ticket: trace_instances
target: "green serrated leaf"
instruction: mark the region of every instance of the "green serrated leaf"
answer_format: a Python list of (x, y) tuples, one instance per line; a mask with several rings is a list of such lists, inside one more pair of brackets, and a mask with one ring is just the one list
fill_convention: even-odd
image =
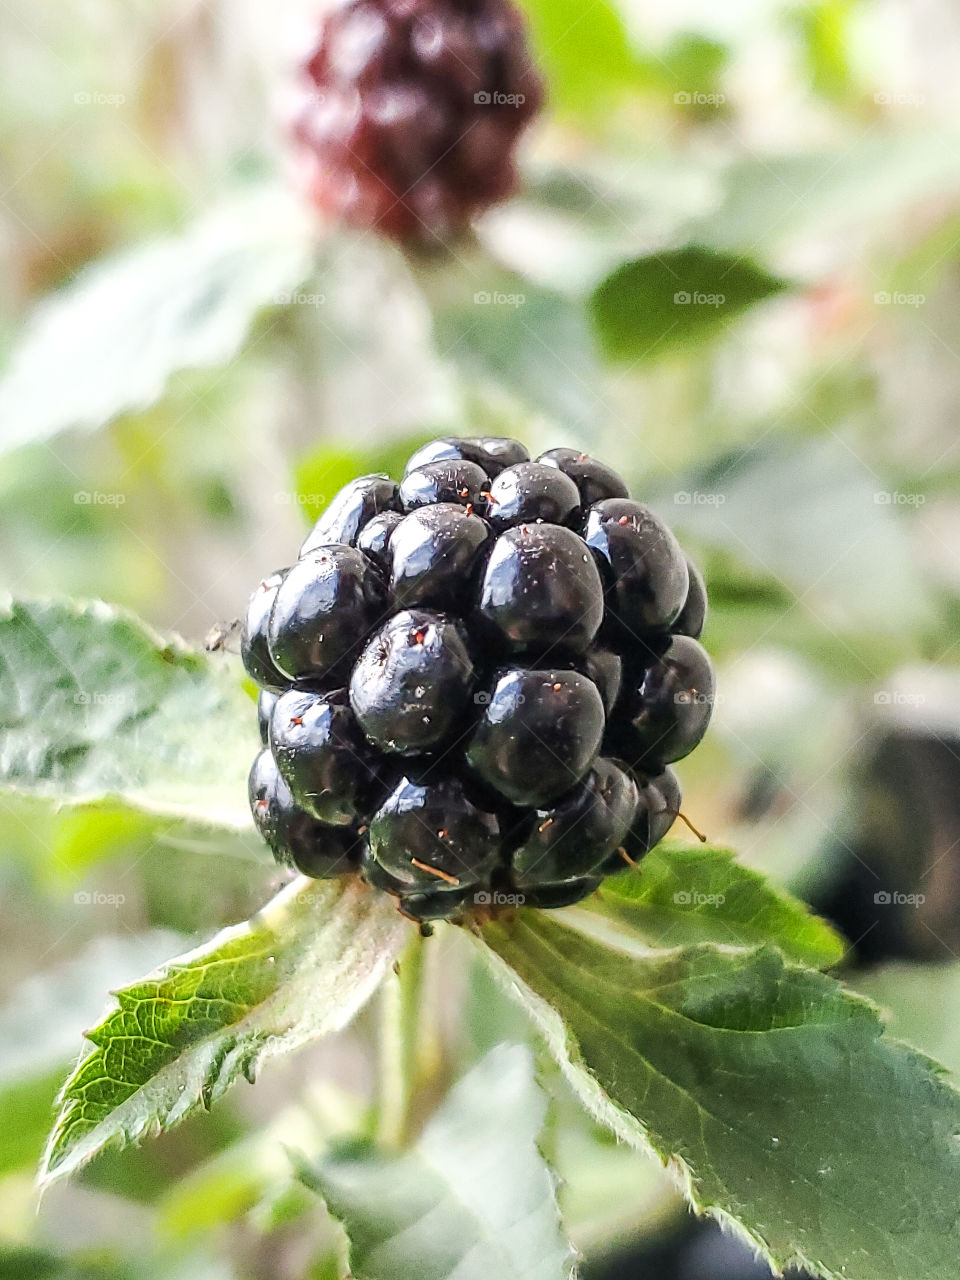
[(488, 925), (482, 932), (494, 968), (537, 1025), (572, 1086), (593, 1113), (625, 1139), (667, 1160), (693, 1206), (718, 1216), (779, 1266), (799, 1259), (818, 1275), (843, 1280), (954, 1280), (960, 1237), (956, 1204), (960, 1162), (960, 1096), (942, 1080), (940, 1067), (911, 1048), (885, 1037), (875, 1007), (820, 973), (790, 965), (774, 948), (743, 950), (706, 945), (672, 952), (631, 954), (592, 939), (542, 913), (521, 910), (514, 922)]
[(621, 265), (596, 288), (591, 301), (594, 326), (604, 352), (612, 359), (636, 361), (654, 358), (670, 350), (698, 343), (719, 335), (732, 319), (752, 305), (787, 288), (787, 284), (744, 257), (725, 254), (695, 245), (638, 258)]
[(818, 968), (827, 968), (840, 962), (845, 952), (844, 940), (824, 921), (813, 915), (801, 901), (777, 889), (758, 872), (736, 862), (733, 851), (711, 847), (661, 844), (645, 857), (640, 867), (605, 880), (598, 891), (583, 903), (583, 907), (621, 922), (650, 946), (665, 948), (705, 942), (742, 946), (770, 943), (780, 948), (789, 959)]
[(86, 1036), (95, 1048), (84, 1056), (64, 1087), (40, 1180), (45, 1183), (76, 1171), (107, 1145), (123, 1146), (170, 1127), (201, 1105), (210, 1107), (241, 1074), (250, 1080), (264, 1058), (287, 1052), (347, 1024), (375, 989), (412, 927), (397, 912), (392, 900), (355, 880), (320, 883), (298, 878), (250, 921), (224, 930), (207, 944), (163, 966), (141, 981), (116, 992), (118, 1007)]
[(235, 662), (191, 651), (180, 639), (159, 636), (128, 612), (97, 602), (22, 601), (0, 606), (0, 789), (40, 797), (59, 805), (110, 802), (164, 817), (245, 832), (252, 828), (246, 802), (246, 776), (256, 743), (252, 705), (241, 686)]
[(331, 1213), (343, 1223), (349, 1235), (351, 1275), (358, 1280), (408, 1280), (412, 1273), (425, 1280), (558, 1280), (571, 1276), (573, 1253), (561, 1234), (553, 1179), (536, 1146), (545, 1113), (545, 1101), (533, 1078), (531, 1053), (524, 1046), (497, 1047), (453, 1088), (410, 1152), (392, 1158), (369, 1147), (344, 1148), (301, 1170), (301, 1178), (323, 1197)]
[(69, 287), (47, 300), (33, 317), (0, 382), (0, 451), (47, 439), (64, 429), (95, 429), (121, 413), (147, 407), (161, 396), (171, 375), (182, 369), (219, 366), (229, 360), (244, 342), (257, 311), (285, 299), (308, 272), (312, 244), (306, 227), (284, 193), (264, 191), (208, 214), (179, 236), (131, 250), (90, 267)]

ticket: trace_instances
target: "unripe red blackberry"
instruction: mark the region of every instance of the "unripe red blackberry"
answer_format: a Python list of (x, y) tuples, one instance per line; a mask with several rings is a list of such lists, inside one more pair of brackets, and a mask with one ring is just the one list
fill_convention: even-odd
[(474, 214), (512, 194), (518, 184), (514, 155), (519, 135), (541, 108), (543, 87), (530, 59), (522, 17), (510, 0), (345, 0), (324, 16), (315, 43), (301, 66), (300, 97), (293, 130), (302, 161), (304, 186), (316, 207), (357, 227), (371, 227), (392, 238), (429, 244), (445, 242), (464, 229)]

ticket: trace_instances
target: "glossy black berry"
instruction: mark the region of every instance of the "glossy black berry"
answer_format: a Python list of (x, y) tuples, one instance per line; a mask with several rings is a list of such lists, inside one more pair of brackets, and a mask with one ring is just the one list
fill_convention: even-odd
[(514, 882), (518, 888), (546, 883), (559, 884), (582, 879), (595, 874), (608, 857), (624, 843), (633, 824), (638, 802), (637, 786), (632, 777), (612, 760), (600, 758), (586, 777), (552, 807), (538, 810), (531, 816), (524, 838), (513, 853), (511, 861)]
[(711, 660), (700, 644), (688, 636), (672, 637), (666, 648), (638, 665), (627, 677), (617, 710), (616, 733), (624, 757), (631, 766), (653, 769), (680, 760), (690, 753), (702, 739), (711, 718), (715, 692), (715, 679)]
[(553, 524), (530, 524), (507, 530), (497, 540), (490, 554), (481, 583), (478, 613), (490, 632), (492, 640), (509, 652), (547, 654), (583, 653), (593, 641), (602, 622), (604, 610), (603, 588), (597, 564), (581, 538), (571, 530)]
[(400, 512), (389, 511), (376, 515), (364, 524), (356, 540), (357, 548), (371, 559), (386, 577), (390, 573), (390, 547), (394, 531), (404, 517)]
[(462, 782), (456, 777), (424, 783), (404, 777), (371, 820), (369, 834), (370, 857), (404, 892), (447, 893), (468, 889), (479, 883), (493, 871), (500, 853), (500, 822), (494, 814), (477, 807), (467, 795)]
[(289, 682), (273, 661), (269, 650), (268, 629), (271, 612), (286, 570), (274, 573), (261, 581), (251, 596), (241, 635), (240, 650), (243, 664), (249, 676), (262, 688), (278, 692), (285, 688)]
[(445, 459), (462, 459), (479, 465), (489, 478), (493, 478), (505, 468), (529, 460), (529, 453), (519, 441), (505, 437), (444, 437), (429, 442), (416, 451), (408, 461), (405, 474), (418, 468), (424, 464)]
[(496, 530), (501, 531), (519, 524), (541, 521), (561, 525), (570, 520), (580, 506), (580, 496), (576, 485), (560, 471), (538, 462), (525, 462), (505, 469), (490, 483), (487, 502), (487, 517)]
[(335, 680), (358, 655), (368, 631), (384, 614), (387, 603), (386, 584), (369, 560), (353, 547), (336, 545), (320, 547), (298, 562), (286, 575), (275, 597), (268, 627), (269, 650), (275, 666), (290, 679)]
[(595, 645), (588, 650), (582, 661), (582, 670), (596, 685), (601, 695), (606, 716), (611, 716), (621, 694), (623, 677), (623, 659), (614, 650)]
[(474, 509), (479, 509), (484, 501), (480, 496), (486, 489), (489, 482), (487, 475), (477, 464), (460, 459), (445, 459), (427, 463), (406, 474), (400, 486), (400, 496), (405, 510), (410, 511), (429, 504), (451, 503)]
[[(667, 835), (679, 814), (682, 803), (682, 794), (679, 781), (673, 769), (666, 768), (663, 772), (651, 778), (637, 777), (638, 801), (633, 823), (625, 841), (627, 854), (637, 863)], [(623, 863), (608, 863), (608, 869), (623, 870)]]
[[(400, 486), (385, 476), (366, 476), (341, 491), (314, 530), (298, 564), (269, 578), (253, 594), (242, 640), (243, 662), (259, 685), (258, 718), (265, 749), (251, 771), (250, 800), (256, 825), (280, 861), (318, 878), (354, 869), (414, 920), (460, 922), (519, 906), (560, 907), (591, 895), (606, 874), (631, 873), (671, 827), (681, 803), (679, 782), (667, 765), (689, 753), (706, 729), (714, 699), (713, 666), (697, 640), (707, 608), (703, 579), (649, 509), (630, 500), (617, 473), (575, 450), (557, 449), (531, 463), (523, 444), (503, 437), (434, 439), (413, 455)], [(349, 23), (324, 56), (350, 58)], [(382, 0), (366, 0), (376, 19)]]
[(461, 630), (452, 620), (423, 610), (401, 611), (370, 639), (353, 671), (350, 682), (350, 702), (362, 729), (372, 744), (384, 752), (412, 755), (434, 752), (467, 733), (470, 728), (475, 671)]
[(300, 549), (300, 557), (306, 556), (319, 547), (338, 543), (356, 545), (360, 531), (372, 517), (383, 512), (399, 511), (399, 486), (384, 475), (375, 474), (358, 478), (339, 491), (326, 510), (319, 518)]
[(257, 699), (258, 723), (261, 743), (265, 746), (268, 744), (269, 724), (272, 711), (279, 695), (267, 689), (261, 689)]
[(269, 742), (278, 770), (290, 789), (296, 803), (322, 821), (334, 825), (348, 825), (361, 822), (363, 801), (371, 785), (373, 772), (366, 743), (352, 710), (345, 689), (324, 694), (292, 689), (278, 697), (271, 718)]
[(699, 569), (687, 558), (689, 581), (687, 596), (681, 612), (671, 627), (672, 634), (689, 636), (694, 639), (699, 639), (703, 631), (707, 614), (707, 595), (705, 581)]
[(258, 830), (278, 861), (294, 867), (303, 874), (316, 878), (329, 878), (352, 872), (358, 864), (362, 847), (354, 830), (325, 825), (297, 806), (289, 789), (277, 769), (270, 751), (266, 749), (257, 756), (250, 772), (248, 788), (251, 811)]
[(673, 534), (646, 506), (626, 499), (607, 499), (594, 504), (588, 511), (584, 526), (584, 539), (594, 551), (604, 569), (608, 613), (622, 628), (626, 636), (642, 637), (654, 632), (667, 630), (679, 615), (687, 596), (688, 574), (686, 559)]
[(584, 453), (568, 448), (556, 448), (542, 454), (536, 459), (539, 463), (556, 468), (571, 479), (579, 491), (581, 505), (586, 508), (597, 502), (610, 498), (628, 498), (629, 492), (622, 478), (611, 468)]
[(604, 729), (603, 702), (595, 685), (581, 673), (557, 669), (536, 670), (515, 668), (499, 672), (467, 748), (468, 763), (482, 781), (517, 806), (545, 806), (573, 787), (592, 765), (598, 753)]
[(492, 537), (486, 522), (457, 504), (438, 503), (417, 509), (404, 518), (392, 534), (390, 546), (390, 585), (396, 604), (427, 606), (458, 612), (468, 612), (472, 604), (484, 552)]

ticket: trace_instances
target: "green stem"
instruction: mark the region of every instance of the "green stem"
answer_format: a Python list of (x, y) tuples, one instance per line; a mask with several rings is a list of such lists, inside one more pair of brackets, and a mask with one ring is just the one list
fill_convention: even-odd
[(421, 1027), (423, 1020), (422, 1004), (424, 964), (424, 942), (419, 936), (414, 936), (399, 960), (396, 974), (385, 982), (380, 992), (379, 1059), (376, 1136), (380, 1145), (392, 1149), (402, 1149), (409, 1136), (412, 1104), (418, 1088), (422, 1065)]

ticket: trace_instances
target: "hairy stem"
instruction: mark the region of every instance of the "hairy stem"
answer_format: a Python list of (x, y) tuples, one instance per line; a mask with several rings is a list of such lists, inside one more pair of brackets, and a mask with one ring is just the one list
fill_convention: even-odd
[(421, 1044), (424, 961), (424, 941), (418, 936), (414, 936), (403, 953), (393, 975), (383, 984), (380, 994), (376, 1136), (382, 1146), (393, 1149), (403, 1148), (409, 1137), (412, 1106), (423, 1070), (425, 1046)]

